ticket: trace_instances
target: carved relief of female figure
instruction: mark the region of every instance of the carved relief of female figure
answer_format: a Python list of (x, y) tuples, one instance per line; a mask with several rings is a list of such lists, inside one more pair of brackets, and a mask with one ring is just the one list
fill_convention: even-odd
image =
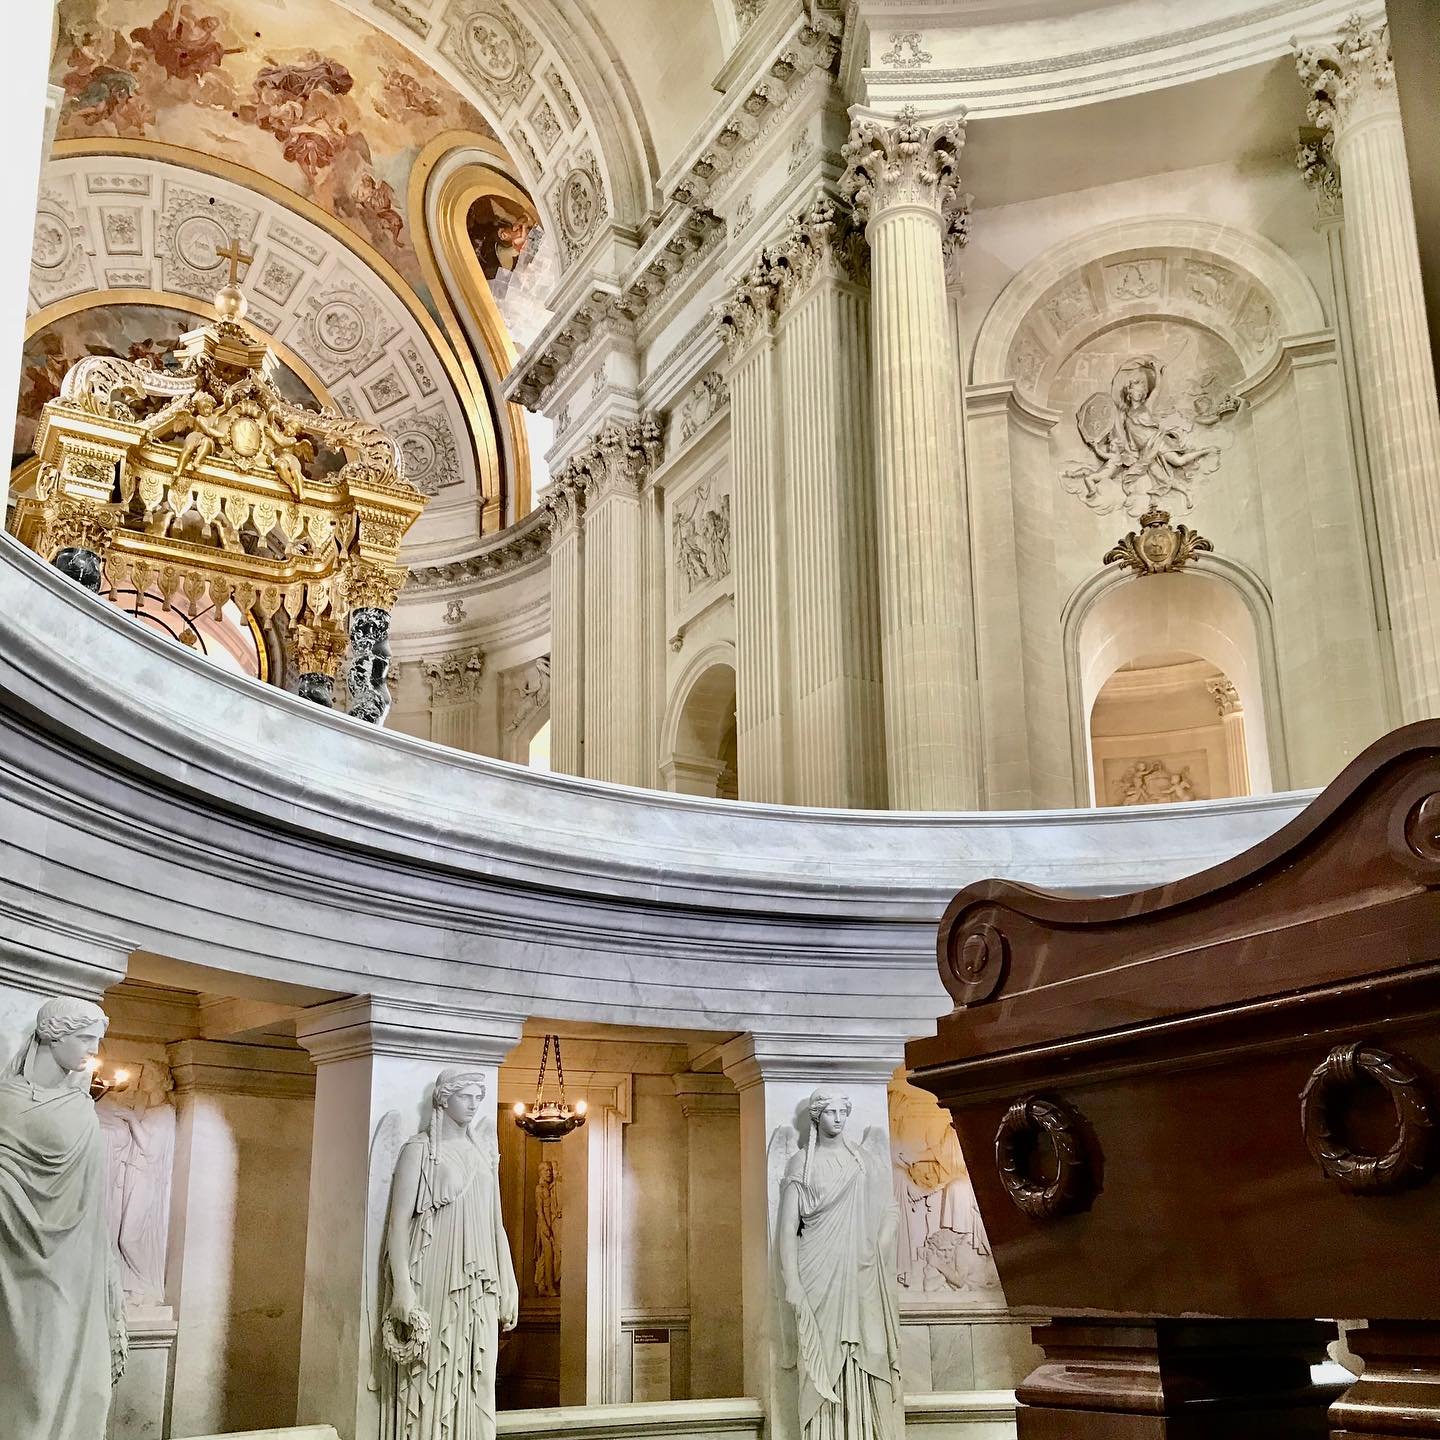
[(897, 1217), (886, 1146), (876, 1154), (868, 1142), (857, 1146), (843, 1134), (852, 1106), (845, 1095), (820, 1088), (809, 1100), (810, 1132), (806, 1148), (792, 1156), (781, 1181), (777, 1227), (778, 1260), (785, 1302), (793, 1317), (793, 1342), (798, 1381), (799, 1416), (803, 1440), (904, 1440), (904, 1411), (899, 1359), (899, 1316), (893, 1269)]
[(110, 1225), (122, 1265), (122, 1284), (127, 1301), (143, 1306), (161, 1306), (164, 1302), (165, 1263), (169, 1224), (170, 1190), (176, 1116), (168, 1096), (174, 1084), (165, 1066), (145, 1060), (135, 1090), (107, 1095), (95, 1108), (109, 1143), (111, 1208)]
[(6, 1440), (103, 1440), (114, 1382), (123, 1373), (127, 1349), (120, 1286), (106, 1216), (105, 1144), (88, 1090), (88, 1061), (96, 1054), (108, 1021), (97, 1005), (59, 996), (41, 1006), (32, 1035), (0, 1074), (0, 1399)]
[(518, 1289), (501, 1217), (498, 1180), (498, 1150), (492, 1139), (482, 1143), (473, 1130), (487, 1091), (483, 1073), (446, 1069), (435, 1082), (429, 1127), (403, 1145), (396, 1167), (386, 1232), (386, 1342), (390, 1355), (383, 1367), (381, 1440), (492, 1440), (496, 1433), (495, 1384), (499, 1329), (513, 1329), (518, 1314)]
[(536, 1230), (534, 1280), (536, 1293), (546, 1298), (560, 1295), (560, 1230), (561, 1210), (557, 1167), (553, 1161), (541, 1162), (536, 1190)]

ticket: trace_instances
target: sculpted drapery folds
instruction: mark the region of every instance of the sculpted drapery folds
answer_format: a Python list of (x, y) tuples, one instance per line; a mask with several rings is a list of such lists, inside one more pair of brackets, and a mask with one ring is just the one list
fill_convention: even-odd
[(98, 1005), (58, 996), (41, 1006), (31, 1037), (0, 1074), (0, 1383), (6, 1440), (100, 1440), (105, 1432), (112, 1385), (124, 1372), (127, 1349), (121, 1285), (106, 1214), (106, 1147), (88, 1088), (88, 1062), (97, 1052), (108, 1021)]
[(881, 1133), (871, 1128), (858, 1145), (844, 1135), (852, 1107), (848, 1096), (820, 1088), (809, 1097), (809, 1134), (805, 1146), (789, 1156), (781, 1178), (776, 1236), (776, 1283), (781, 1311), (781, 1364), (796, 1370), (801, 1440), (904, 1440), (904, 1404), (899, 1355), (899, 1312), (894, 1267), (898, 1218), (890, 1172), (889, 1146)]
[(494, 1440), (496, 1365), (500, 1330), (514, 1328), (518, 1314), (518, 1288), (501, 1216), (498, 1177), (499, 1152), (492, 1133), (475, 1133), (488, 1086), (483, 1072), (454, 1069), (441, 1072), (434, 1085), (429, 1126), (402, 1146), (396, 1164), (385, 1235), (381, 1376), (381, 1440)]

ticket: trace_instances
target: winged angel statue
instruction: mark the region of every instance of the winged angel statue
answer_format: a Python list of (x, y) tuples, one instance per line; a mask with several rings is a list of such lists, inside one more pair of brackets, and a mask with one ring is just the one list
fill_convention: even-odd
[(1220, 444), (1194, 445), (1191, 436), (1196, 425), (1209, 428), (1240, 409), (1242, 402), (1221, 386), (1216, 371), (1205, 372), (1188, 391), (1192, 418), (1162, 408), (1162, 388), (1168, 366), (1152, 355), (1136, 355), (1125, 361), (1117, 370), (1108, 391), (1096, 392), (1077, 408), (1076, 423), (1080, 436), (1099, 462), (1099, 466), (1071, 465), (1061, 473), (1065, 489), (1098, 513), (1106, 515), (1122, 508), (1135, 520), (1154, 507), (1189, 510), (1193, 507), (1192, 488), (1197, 477), (1215, 472), (1223, 450)]
[(802, 1149), (796, 1128), (782, 1124), (771, 1136), (767, 1155), (769, 1184), (778, 1201), (772, 1257), (772, 1291), (777, 1314), (781, 1366), (795, 1372), (800, 1440), (904, 1440), (904, 1407), (899, 1354), (899, 1318), (895, 1268), (898, 1215), (893, 1189), (888, 1138), (882, 1127), (868, 1127), (858, 1145), (844, 1134), (853, 1107), (849, 1098), (836, 1090), (818, 1089), (807, 1100), (807, 1137)]

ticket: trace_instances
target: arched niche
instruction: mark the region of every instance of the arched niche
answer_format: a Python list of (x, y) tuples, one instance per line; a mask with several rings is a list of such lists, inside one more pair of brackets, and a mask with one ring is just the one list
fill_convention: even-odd
[(1095, 575), (1073, 595), (1062, 620), (1071, 739), (1078, 804), (1091, 805), (1097, 800), (1090, 721), (1100, 689), (1122, 668), (1144, 657), (1178, 653), (1203, 659), (1234, 686), (1245, 717), (1244, 734), (1249, 793), (1262, 795), (1289, 785), (1268, 594), (1255, 578), (1232, 563), (1222, 562), (1159, 575), (1132, 578), (1111, 570)]
[(738, 798), (735, 653), (729, 644), (718, 644), (701, 652), (682, 675), (661, 735), (660, 772), (666, 789), (714, 798)]
[(472, 237), (472, 221), (482, 207), (516, 217), (532, 230), (540, 225), (541, 215), (502, 147), (479, 136), (442, 136), (428, 146), (418, 159), (412, 177), (412, 194), (419, 190), (425, 219), (424, 238), (416, 242), (420, 261), (451, 324), (463, 329), (480, 374), (476, 392), (488, 396), (506, 491), (488, 503), (481, 528), (489, 532), (522, 518), (531, 508), (531, 451), (524, 408), (500, 399), (500, 385), (517, 359), (517, 350)]
[(976, 338), (971, 367), (971, 383), (984, 386), (1009, 380), (1042, 405), (1053, 370), (1089, 335), (1128, 319), (1162, 316), (1189, 319), (1220, 334), (1244, 358), (1251, 375), (1268, 369), (1283, 340), (1325, 330), (1328, 321), (1317, 293), (1297, 263), (1271, 242), (1237, 227), (1189, 216), (1151, 216), (1105, 225), (1057, 244), (1030, 263), (1010, 281), (987, 315)]

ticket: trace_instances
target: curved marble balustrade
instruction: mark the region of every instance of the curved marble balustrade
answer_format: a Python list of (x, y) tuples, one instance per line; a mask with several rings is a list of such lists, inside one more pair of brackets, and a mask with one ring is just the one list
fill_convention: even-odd
[(91, 944), (221, 968), (327, 993), (371, 993), (412, 1007), (441, 1006), (501, 1018), (533, 1015), (840, 1039), (886, 1054), (948, 1007), (934, 967), (934, 928), (945, 903), (960, 886), (992, 874), (1045, 886), (1122, 891), (1204, 868), (1266, 837), (1304, 806), (1304, 794), (1196, 804), (1172, 810), (921, 815), (806, 810), (701, 800), (540, 774), (369, 727), (222, 671), (131, 622), (4, 537), (0, 542), (0, 969), (27, 945), (81, 958)]

